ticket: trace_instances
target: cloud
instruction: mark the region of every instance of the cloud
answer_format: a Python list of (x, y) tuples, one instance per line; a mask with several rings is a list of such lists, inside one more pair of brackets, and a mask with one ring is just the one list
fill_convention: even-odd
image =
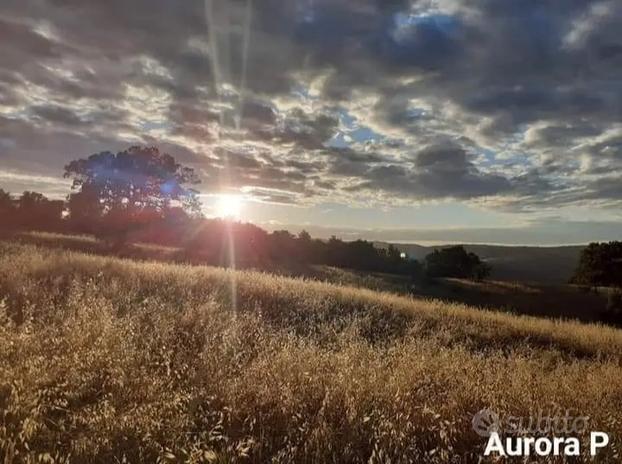
[(53, 124), (58, 123), (56, 124), (67, 126), (79, 126), (85, 123), (82, 119), (71, 110), (60, 106), (52, 105), (40, 105), (29, 108), (35, 117)]
[(426, 147), (416, 153), (411, 165), (384, 164), (370, 168), (361, 176), (364, 180), (353, 188), (357, 190), (378, 190), (395, 194), (402, 197), (419, 199), (458, 198), (466, 199), (499, 194), (511, 190), (511, 182), (501, 175), (481, 172), (468, 158), (466, 151), (458, 146), (450, 144), (439, 144)]
[[(118, 150), (137, 143), (158, 145), (205, 174), (204, 192), (225, 188), (243, 189), (278, 202), (379, 202), (385, 205), (452, 198), (486, 207), (533, 211), (570, 206), (611, 208), (622, 203), (622, 188), (614, 176), (622, 170), (619, 127), (622, 89), (622, 6), (615, 0), (592, 2), (582, 0), (525, 2), (521, 0), (470, 2), (466, 0), (410, 1), (344, 0), (254, 1), (248, 43), (244, 42), (246, 2), (215, 0), (208, 25), (204, 2), (63, 0), (5, 1), (0, 6), (0, 141), (2, 167), (38, 175), (60, 175), (66, 161), (104, 150)], [(224, 40), (228, 18), (233, 18), (229, 38)]]

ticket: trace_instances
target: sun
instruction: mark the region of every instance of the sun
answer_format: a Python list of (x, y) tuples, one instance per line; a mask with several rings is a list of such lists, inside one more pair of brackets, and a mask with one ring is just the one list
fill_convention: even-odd
[(215, 208), (217, 216), (223, 218), (235, 219), (239, 219), (241, 215), (243, 204), (243, 199), (240, 195), (230, 194), (221, 194), (217, 196)]

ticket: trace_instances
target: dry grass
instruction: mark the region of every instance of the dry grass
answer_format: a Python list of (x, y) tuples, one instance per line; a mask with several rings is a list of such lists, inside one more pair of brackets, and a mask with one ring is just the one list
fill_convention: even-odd
[[(0, 457), (7, 462), (117, 462), (477, 462), (485, 442), (471, 431), (471, 415), (485, 406), (504, 414), (526, 416), (552, 404), (590, 417), (590, 429), (608, 431), (614, 441), (600, 462), (619, 462), (617, 451), (622, 433), (622, 331), (606, 327), (515, 316), (389, 294), (248, 272), (231, 272), (212, 268), (136, 262), (16, 245), (0, 244), (0, 435)], [(237, 285), (237, 311), (232, 311), (231, 281)]]

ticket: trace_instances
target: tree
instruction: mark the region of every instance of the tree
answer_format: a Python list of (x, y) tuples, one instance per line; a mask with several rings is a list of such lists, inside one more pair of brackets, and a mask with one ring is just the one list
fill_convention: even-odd
[(200, 183), (199, 179), (193, 169), (177, 163), (173, 156), (161, 152), (156, 148), (134, 146), (120, 153), (103, 152), (91, 155), (87, 158), (73, 161), (65, 167), (65, 177), (73, 179), (72, 189), (77, 191), (68, 197), (70, 219), (79, 223), (97, 224), (97, 229), (104, 238), (110, 238), (116, 242), (124, 242), (131, 230), (159, 217), (164, 217), (171, 207), (180, 207), (189, 214), (196, 216), (200, 215), (200, 204), (195, 190), (186, 186)]
[(490, 274), (491, 270), (490, 266), (486, 263), (482, 262), (476, 254), (467, 252), (462, 245), (449, 247), (435, 250), (425, 257), (426, 267), (426, 271), (430, 277), (444, 277), (467, 278), (478, 280), (482, 280)]
[(0, 213), (4, 214), (12, 211), (16, 208), (13, 200), (10, 194), (2, 189), (0, 189)]
[(311, 258), (313, 254), (313, 241), (310, 235), (306, 230), (302, 230), (298, 235), (297, 241), (298, 245), (298, 251), (299, 259), (304, 262), (308, 262)]
[(13, 227), (15, 224), (15, 213), (16, 209), (14, 201), (9, 193), (1, 189), (0, 190), (0, 225), (4, 228)]
[(622, 325), (622, 289), (617, 288), (608, 292), (606, 309), (601, 317), (602, 320), (608, 323), (618, 325)]
[(403, 259), (401, 253), (397, 247), (391, 244), (390, 244), (386, 252), (387, 254), (388, 259), (392, 262), (399, 262)]
[(79, 191), (69, 195), (67, 202), (68, 218), (71, 226), (74, 231), (85, 233), (92, 233), (97, 232), (98, 224), (103, 215), (104, 209), (104, 205), (100, 202), (100, 198), (96, 189), (84, 184)]
[(575, 271), (572, 282), (577, 284), (593, 286), (611, 286), (622, 287), (622, 242), (616, 241), (606, 243), (591, 243), (582, 251), (577, 269)]
[[(492, 268), (487, 262), (480, 262), (473, 267), (471, 278), (477, 281), (482, 281), (488, 278), (492, 272)], [(477, 255), (472, 254), (475, 256)], [(478, 258), (479, 261), (479, 257)]]
[(29, 191), (25, 191), (17, 201), (18, 222), (21, 227), (48, 230), (54, 230), (59, 228), (62, 218), (64, 207), (63, 201), (57, 200), (50, 200), (40, 193)]

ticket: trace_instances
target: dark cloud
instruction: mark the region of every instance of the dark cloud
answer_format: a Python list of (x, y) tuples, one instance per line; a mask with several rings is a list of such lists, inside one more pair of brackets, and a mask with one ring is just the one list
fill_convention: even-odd
[(39, 118), (51, 123), (57, 123), (69, 126), (79, 126), (85, 123), (82, 119), (71, 110), (63, 107), (52, 105), (41, 105), (37, 106), (31, 107), (31, 111), (36, 118)]
[[(204, 1), (136, 0), (34, 0), (30, 2), (4, 0), (0, 6), (0, 141), (2, 167), (57, 174), (68, 160), (105, 149), (114, 150), (139, 142), (160, 145), (205, 172), (208, 186), (221, 184), (270, 192), (276, 198), (328, 198), (336, 193), (380, 197), (385, 200), (456, 198), (464, 201), (493, 196), (501, 203), (520, 209), (620, 201), (622, 188), (611, 176), (622, 169), (619, 121), (622, 116), (622, 5), (614, 0), (469, 1), (465, 0), (421, 1), (337, 0), (254, 1), (249, 44), (238, 31), (225, 40), (208, 27)], [(223, 18), (234, 18), (236, 32), (243, 28), (246, 2), (214, 0), (211, 25), (223, 26)]]
[[(19, 17), (14, 20), (5, 19), (0, 17), (0, 51), (2, 54), (2, 68), (9, 70), (19, 71), (23, 70), (38, 60), (47, 60), (61, 57), (63, 52), (68, 48), (52, 41), (33, 30), (29, 24), (21, 22)], [(23, 57), (28, 57), (27, 61)]]
[[(338, 124), (338, 120), (333, 116), (329, 114), (313, 114), (307, 113), (300, 108), (296, 108), (283, 114), (280, 121), (273, 120), (273, 124), (268, 124), (247, 126), (255, 136), (263, 140), (278, 144), (296, 144), (303, 148), (310, 150), (315, 150), (324, 148), (324, 143), (328, 140), (335, 134)], [(245, 118), (251, 118), (252, 114), (247, 117), (245, 113)], [(264, 117), (268, 114), (264, 113)]]
[(347, 177), (363, 177), (370, 167), (383, 162), (389, 162), (389, 159), (375, 153), (369, 153), (357, 151), (349, 148), (333, 148), (324, 152), (328, 158), (330, 166), (330, 172), (335, 175)]
[(386, 164), (375, 166), (368, 170), (361, 176), (364, 180), (355, 186), (355, 190), (377, 190), (383, 192), (391, 192), (403, 197), (422, 198), (445, 198), (449, 197), (464, 199), (500, 194), (511, 190), (511, 182), (503, 176), (481, 172), (468, 158), (467, 152), (458, 146), (447, 144), (440, 144), (427, 147), (416, 153), (411, 167), (406, 165)]
[(533, 129), (528, 135), (527, 144), (540, 148), (551, 148), (572, 146), (579, 138), (596, 137), (602, 133), (602, 129), (596, 125), (585, 123), (580, 123), (573, 125), (561, 125), (554, 122), (549, 125), (542, 127)]

